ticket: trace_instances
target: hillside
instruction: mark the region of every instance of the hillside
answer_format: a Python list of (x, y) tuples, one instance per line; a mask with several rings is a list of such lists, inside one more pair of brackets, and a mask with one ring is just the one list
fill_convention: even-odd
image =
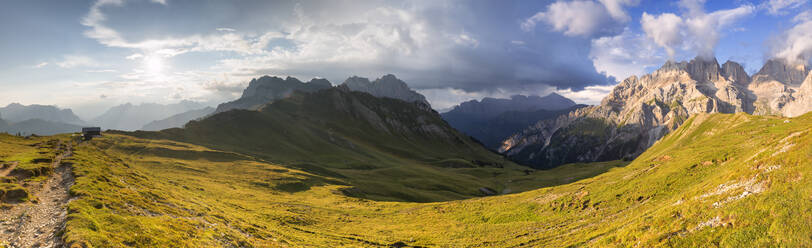
[(514, 176), (530, 173), (527, 167), (517, 165), (490, 151), (452, 128), (423, 102), (406, 102), (391, 98), (379, 98), (363, 92), (350, 91), (345, 85), (330, 89), (311, 93), (298, 92), (287, 98), (275, 101), (262, 107), (258, 111), (234, 110), (216, 114), (202, 120), (189, 122), (185, 127), (153, 132), (136, 132), (131, 134), (138, 137), (166, 139), (201, 145), (215, 149), (244, 154), (274, 163), (282, 164), (320, 176), (335, 178), (355, 188), (343, 192), (348, 195), (380, 200), (414, 201), (421, 202), (461, 199), (503, 192), (524, 191), (534, 186), (509, 183)]
[[(469, 246), (494, 247), (643, 246), (700, 246), (710, 244), (723, 247), (812, 246), (809, 223), (812, 219), (812, 203), (808, 200), (812, 187), (810, 172), (812, 164), (812, 113), (791, 119), (740, 114), (694, 115), (626, 167), (613, 168), (598, 176), (567, 184), (514, 194), (436, 203), (381, 202), (348, 197), (339, 192), (350, 187), (328, 181), (333, 179), (298, 170), (289, 166), (255, 161), (244, 155), (175, 142), (110, 135), (76, 147), (74, 170), (77, 182), (70, 190), (77, 198), (68, 204), (70, 213), (65, 237), (69, 244), (101, 246), (183, 246), (206, 247), (241, 246), (264, 247), (287, 246)], [(296, 187), (296, 182), (321, 183), (310, 187)], [(516, 177), (514, 181), (531, 180), (534, 175)], [(548, 171), (557, 174), (567, 165)]]

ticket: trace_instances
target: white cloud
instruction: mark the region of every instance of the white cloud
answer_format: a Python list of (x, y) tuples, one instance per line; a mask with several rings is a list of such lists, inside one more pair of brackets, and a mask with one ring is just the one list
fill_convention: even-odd
[(167, 0), (151, 0), (151, 2), (156, 3), (162, 4), (163, 5), (167, 5)]
[(453, 37), (454, 42), (460, 45), (476, 48), (478, 45), (479, 47), (479, 41), (468, 34), (464, 33), (462, 33), (457, 36)]
[(718, 42), (721, 32), (742, 18), (751, 15), (756, 9), (751, 5), (743, 5), (733, 9), (720, 10), (706, 14), (703, 5), (705, 0), (683, 0), (678, 3), (684, 11), (684, 16), (678, 16), (672, 13), (664, 13), (656, 16), (644, 13), (641, 19), (641, 25), (646, 35), (659, 45), (666, 49), (670, 57), (674, 56), (676, 49), (680, 48), (692, 51), (702, 57), (713, 57), (715, 48)]
[(112, 73), (117, 72), (117, 70), (111, 69), (105, 69), (101, 70), (88, 70), (85, 72), (92, 73)]
[(593, 39), (591, 43), (590, 56), (597, 71), (613, 77), (619, 81), (633, 75), (642, 75), (646, 73), (646, 68), (652, 67), (661, 64), (664, 59), (653, 44), (641, 34), (635, 34), (627, 29), (624, 32), (616, 36)]
[(56, 65), (62, 68), (88, 67), (96, 67), (100, 64), (95, 60), (89, 57), (80, 55), (64, 55), (62, 61), (56, 63)]
[(140, 53), (137, 53), (130, 55), (125, 58), (129, 60), (134, 60), (139, 59), (144, 57), (144, 55)]
[(681, 44), (683, 39), (682, 28), (683, 22), (681, 18), (674, 14), (670, 13), (666, 13), (655, 16), (644, 12), (641, 19), (641, 25), (643, 30), (649, 38), (650, 38), (657, 44), (665, 48), (670, 58), (673, 58), (675, 53), (675, 48)]
[(547, 12), (539, 12), (525, 21), (521, 26), (523, 30), (528, 31), (534, 29), (537, 23), (543, 21), (551, 25), (553, 30), (562, 32), (568, 36), (589, 36), (600, 31), (605, 28), (606, 21), (611, 21), (611, 17), (603, 6), (593, 1), (576, 1), (568, 2), (558, 1), (548, 6)]
[(521, 45), (525, 45), (526, 44), (525, 41), (519, 40), (511, 40), (511, 44), (521, 46)]
[(561, 95), (570, 99), (578, 103), (593, 105), (599, 104), (603, 98), (607, 95), (614, 89), (615, 85), (597, 85), (595, 86), (586, 86), (583, 90), (579, 91), (574, 91), (570, 89), (557, 90), (556, 92)]
[[(269, 32), (259, 35), (244, 35), (231, 32), (202, 35), (193, 35), (185, 37), (174, 37), (158, 39), (149, 39), (135, 42), (124, 39), (118, 31), (105, 25), (106, 17), (101, 8), (108, 6), (120, 6), (124, 4), (124, 0), (98, 0), (91, 8), (87, 15), (82, 20), (80, 24), (92, 28), (84, 32), (85, 36), (96, 40), (102, 44), (111, 47), (138, 49), (146, 53), (158, 53), (165, 56), (174, 56), (193, 51), (203, 52), (214, 51), (221, 51), (234, 52), (242, 54), (258, 54), (263, 52), (271, 39), (284, 37), (280, 32)], [(165, 4), (165, 0), (157, 2)]]
[(623, 22), (629, 22), (630, 18), (624, 9), (624, 6), (634, 6), (638, 4), (640, 0), (599, 0), (605, 7), (609, 13), (614, 19), (619, 20)]
[(794, 9), (800, 7), (808, 2), (808, 0), (770, 0), (762, 3), (759, 7), (767, 10), (769, 14), (776, 15), (782, 15), (787, 13), (786, 10), (790, 9)]
[(36, 65), (32, 66), (32, 68), (42, 68), (48, 65), (50, 63), (46, 62), (42, 62)]
[(631, 19), (622, 7), (635, 5), (639, 2), (636, 0), (599, 0), (600, 3), (589, 0), (577, 0), (569, 2), (557, 1), (549, 5), (546, 11), (537, 13), (520, 24), (524, 31), (532, 31), (538, 23), (543, 21), (552, 26), (553, 30), (561, 32), (568, 36), (582, 36), (586, 37), (614, 35), (622, 31), (622, 24), (627, 22)]
[(778, 39), (776, 44), (773, 44), (773, 57), (782, 58), (793, 64), (809, 64), (810, 60), (812, 57), (812, 19), (798, 24), (788, 30)]
[(807, 10), (805, 11), (800, 13), (793, 18), (793, 22), (800, 23), (810, 21), (812, 21), (812, 10)]
[(232, 28), (218, 28), (215, 30), (219, 31), (224, 32), (235, 32), (236, 30)]

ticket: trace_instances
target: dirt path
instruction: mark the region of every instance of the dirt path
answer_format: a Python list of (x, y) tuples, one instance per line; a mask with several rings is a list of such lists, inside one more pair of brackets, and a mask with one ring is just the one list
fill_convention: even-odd
[(15, 248), (32, 247), (65, 247), (59, 234), (64, 230), (67, 213), (65, 206), (71, 199), (68, 190), (74, 181), (71, 165), (62, 163), (62, 159), (71, 156), (72, 147), (69, 143), (64, 152), (56, 156), (53, 162), (54, 172), (42, 187), (35, 195), (38, 202), (34, 203), (29, 202), (16, 205), (7, 210), (0, 210), (0, 246), (5, 245)]
[(6, 176), (17, 166), (19, 162), (17, 161), (13, 161), (6, 164), (0, 165), (0, 177), (2, 177)]

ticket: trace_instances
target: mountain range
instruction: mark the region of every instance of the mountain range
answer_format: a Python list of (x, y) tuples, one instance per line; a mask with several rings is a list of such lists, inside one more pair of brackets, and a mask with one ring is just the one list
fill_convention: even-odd
[(576, 105), (573, 101), (555, 93), (552, 93), (543, 97), (533, 96), (514, 95), (509, 99), (485, 98), (480, 101), (474, 100), (461, 103), (448, 112), (442, 114), (443, 118), (453, 127), (475, 138), (484, 144), (487, 148), (495, 150), (501, 146), (503, 140), (531, 125), (539, 121), (557, 117), (584, 106)]
[(652, 73), (641, 77), (632, 76), (617, 85), (609, 95), (604, 98), (600, 105), (578, 109), (556, 119), (541, 121), (505, 140), (499, 150), (514, 160), (538, 168), (550, 168), (564, 163), (631, 159), (640, 154), (665, 135), (678, 127), (691, 116), (701, 113), (735, 113), (742, 112), (760, 115), (780, 115), (792, 117), (812, 110), (812, 78), (809, 73), (809, 69), (802, 65), (789, 65), (778, 59), (769, 60), (758, 73), (750, 77), (738, 63), (729, 61), (720, 66), (716, 60), (697, 57), (689, 62), (668, 62)]
[(55, 106), (39, 105), (24, 105), (17, 103), (12, 103), (4, 107), (0, 107), (0, 117), (9, 122), (20, 122), (32, 119), (38, 119), (51, 122), (78, 125), (84, 125), (85, 123), (69, 109), (61, 109)]

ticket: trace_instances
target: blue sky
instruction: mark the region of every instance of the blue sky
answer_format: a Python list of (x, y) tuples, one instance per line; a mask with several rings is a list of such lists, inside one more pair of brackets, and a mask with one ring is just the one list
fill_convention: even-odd
[(255, 1), (129, 0), (51, 1), (9, 0), (0, 12), (0, 105), (16, 102), (27, 104), (50, 104), (71, 108), (83, 118), (91, 118), (115, 104), (148, 102), (173, 103), (185, 99), (214, 104), (236, 98), (251, 78), (263, 75), (294, 76), (306, 81), (313, 77), (323, 77), (336, 84), (353, 75), (375, 78), (391, 72), (426, 96), (437, 110), (447, 108), (462, 101), (486, 97), (507, 97), (513, 94), (544, 95), (555, 91), (584, 103), (597, 103), (620, 79), (652, 71), (669, 59), (688, 60), (698, 55), (715, 56), (721, 63), (729, 59), (743, 63), (749, 73), (756, 72), (767, 58), (777, 57), (791, 59), (797, 63), (808, 63), (812, 52), (812, 3), (806, 0), (741, 1), (657, 1), (635, 0), (513, 1)]

